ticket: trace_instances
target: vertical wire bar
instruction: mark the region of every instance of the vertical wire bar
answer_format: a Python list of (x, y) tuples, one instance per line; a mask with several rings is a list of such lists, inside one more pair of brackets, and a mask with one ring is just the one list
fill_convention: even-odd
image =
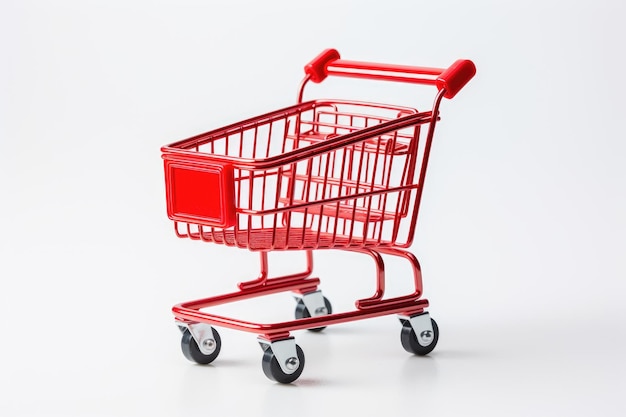
[[(316, 183), (315, 195), (316, 201), (320, 201), (319, 200), (324, 198), (324, 194), (323, 191), (321, 196), (319, 193), (320, 187), (321, 185), (319, 181), (319, 179)], [(328, 159), (328, 156), (327, 154), (321, 155), (320, 156), (320, 160), (319, 162), (316, 176), (319, 177), (321, 176), (323, 155), (324, 156), (325, 155)], [(328, 160), (327, 158), (326, 161), (328, 164)]]
[[(288, 202), (289, 206), (293, 206), (293, 189), (295, 180), (296, 170), (296, 164), (291, 164), (291, 167), (288, 169), (291, 171), (291, 175), (289, 178), (287, 186), (287, 194)], [(283, 222), (285, 225), (285, 247), (289, 247), (289, 239), (291, 227), (291, 211), (286, 211), (283, 216)], [(285, 148), (286, 139), (289, 132), (290, 120), (287, 116), (283, 135), (283, 153)], [(299, 134), (297, 131), (293, 131), (297, 138)], [(273, 234), (276, 236), (276, 225), (275, 225)], [(282, 177), (278, 179), (280, 179), (282, 183)], [(279, 193), (276, 195), (279, 196)]]
[[(312, 179), (313, 165), (313, 161), (317, 158), (321, 158), (320, 154), (310, 158), (307, 162), (307, 178), (305, 184), (303, 184), (303, 196), (302, 200), (309, 204), (310, 201), (310, 191)], [(309, 208), (305, 207), (303, 215), (303, 225), (301, 235), (301, 244), (304, 245), (305, 236), (307, 225), (307, 221)]]
[[(265, 196), (266, 192), (266, 188), (268, 173), (267, 168), (263, 173), (262, 193), (262, 197), (261, 210), (266, 210)], [(268, 127), (267, 148), (266, 146), (265, 158), (269, 157), (271, 139), (272, 137), (272, 130), (273, 122), (270, 122)], [(261, 215), (261, 228), (265, 229), (265, 215)]]
[[(392, 173), (394, 157), (393, 154), (386, 154), (389, 161), (388, 167), (385, 172), (386, 178), (384, 181), (383, 187), (388, 190), (390, 184)], [(386, 209), (387, 199), (389, 192), (383, 194), (382, 201), (383, 199), (382, 206), (382, 212), (383, 218), (386, 213)], [(381, 225), (379, 233), (378, 243), (382, 242), (382, 237), (384, 229), (384, 221)], [(395, 143), (391, 143), (395, 147)]]
[[(332, 163), (330, 171), (332, 175), (334, 179), (335, 171), (335, 164), (337, 157), (337, 153), (341, 150), (335, 150), (330, 153), (331, 156), (332, 154)], [(330, 216), (326, 216), (326, 225), (325, 230), (328, 232), (330, 225)], [(333, 198), (333, 193), (334, 185), (331, 184), (330, 190), (329, 193), (328, 198)]]
[[(344, 176), (344, 172), (346, 165), (346, 159), (347, 155), (346, 148), (344, 148), (342, 154), (342, 158), (338, 189), (338, 198), (342, 197), (342, 193)], [(333, 232), (332, 239), (333, 245), (336, 241), (337, 230), (339, 223), (339, 214), (341, 201), (339, 200), (336, 204), (337, 206), (335, 214), (335, 224)], [(345, 222), (344, 225), (344, 230), (343, 234), (345, 234)]]
[[(366, 153), (363, 148), (364, 143), (360, 141), (361, 145), (361, 149), (357, 173), (356, 178), (356, 183), (354, 189), (354, 193), (357, 194), (359, 193), (361, 180), (362, 171), (364, 155)], [(356, 216), (356, 212), (358, 205), (358, 198), (354, 198), (353, 206), (352, 210), (350, 230), (348, 244), (351, 244), (353, 240), (354, 226)]]
[[(331, 240), (331, 246), (334, 247), (336, 243), (337, 227), (338, 229), (339, 222), (340, 200), (336, 203), (337, 205), (336, 214), (334, 217), (334, 228)], [(339, 185), (337, 188), (337, 197), (340, 197), (342, 191), (343, 173), (345, 162), (345, 154), (346, 150), (344, 147), (342, 150), (342, 163), (340, 169), (340, 173), (339, 177), (340, 181)], [(339, 115), (339, 110), (335, 105), (334, 110), (334, 126), (332, 131), (334, 135), (338, 135)]]
[[(353, 174), (353, 168), (354, 156), (356, 153), (356, 144), (346, 148), (348, 155), (348, 171), (347, 169), (348, 180), (352, 180)], [(349, 115), (347, 128), (348, 132), (354, 131), (354, 116)], [(343, 222), (342, 234), (345, 236), (348, 225), (348, 219), (344, 217)], [(351, 186), (346, 186), (345, 195), (346, 197), (354, 193)], [(349, 201), (344, 204), (348, 207), (350, 206)], [(348, 244), (351, 240), (351, 236), (348, 236)], [(352, 203), (356, 205), (356, 200)]]
[[(330, 154), (328, 153), (324, 155), (326, 155), (326, 165), (323, 184), (322, 191), (323, 198), (325, 198), (326, 192), (326, 188), (328, 179), (329, 163)], [(318, 225), (317, 238), (316, 236), (317, 247), (319, 247), (320, 237), (322, 227), (321, 224), (322, 224), (325, 205), (322, 204), (320, 207), (320, 211)]]
[[(381, 178), (380, 185), (384, 187), (385, 185), (386, 178), (389, 170), (387, 168), (387, 164), (390, 157), (390, 155), (386, 152), (382, 154), (383, 160), (383, 165), (381, 173)], [(378, 209), (384, 211), (384, 204), (382, 199), (379, 199)]]
[[(348, 164), (349, 164), (348, 171), (348, 179), (350, 180), (352, 179), (353, 161), (353, 157), (351, 154)], [(351, 114), (349, 117), (349, 128), (353, 127), (353, 120), (354, 118)], [(355, 146), (354, 144), (351, 148), (351, 152), (355, 152), (356, 151)], [(352, 129), (348, 129), (349, 132), (353, 131)]]
[(238, 153), (239, 158), (242, 158), (243, 156), (243, 152), (244, 134), (244, 130), (243, 125), (240, 129), (239, 138), (240, 143), (239, 144), (239, 155)]
[[(252, 210), (252, 189), (253, 183), (252, 185), (253, 177), (253, 172), (252, 170), (248, 170), (248, 180), (250, 183), (248, 187), (248, 205), (251, 210)], [(252, 218), (253, 214), (249, 213), (248, 215), (247, 213), (247, 240), (249, 246), (251, 241), (252, 225)]]
[[(293, 187), (292, 195), (296, 196), (297, 189), (300, 183), (301, 190), (300, 199), (302, 201), (308, 202), (308, 194), (311, 181), (312, 163), (313, 157), (307, 159), (305, 167), (305, 171), (302, 176), (307, 179), (297, 180), (299, 175), (298, 170), (302, 168), (303, 164), (303, 160), (294, 164), (295, 168)], [(307, 212), (309, 208), (305, 208), (302, 219), (302, 229), (299, 242), (297, 239), (298, 237), (296, 233), (293, 234), (294, 238), (293, 244), (297, 246), (298, 249), (302, 249), (305, 239)], [(300, 122), (301, 113), (299, 113), (296, 119), (296, 123), (294, 127), (294, 133), (297, 139), (297, 148), (302, 149), (301, 139)], [(291, 229), (288, 234), (290, 238), (292, 234), (291, 231), (297, 228), (297, 217), (290, 217)], [(293, 196), (291, 199), (293, 205)]]
[[(248, 197), (248, 208), (253, 211), (253, 197), (254, 189), (255, 171), (250, 168), (248, 178), (249, 176)], [(252, 159), (256, 159), (256, 151), (258, 135), (258, 123), (255, 123), (254, 128), (254, 134), (252, 146)], [(253, 228), (252, 221), (253, 214), (248, 214), (247, 217), (248, 242), (250, 242), (250, 235)], [(240, 148), (240, 157), (243, 158), (243, 129), (242, 134)]]
[[(249, 169), (248, 179), (249, 177), (248, 196), (248, 207), (253, 211), (253, 197), (254, 175), (254, 171)], [(251, 212), (247, 217), (248, 242), (250, 242), (251, 233), (253, 228), (252, 221), (253, 215)]]
[[(240, 178), (239, 185), (237, 193), (237, 203), (239, 204), (241, 201), (241, 196), (243, 180), (243, 175), (238, 178)], [(240, 140), (240, 148), (239, 150), (240, 154), (240, 158), (241, 156), (242, 149), (243, 139), (242, 141), (243, 133), (243, 128), (240, 128), (239, 136)], [(227, 148), (226, 154), (228, 155), (228, 145)]]
[[(420, 125), (415, 125), (413, 128), (413, 132), (411, 136), (410, 142), (407, 153), (407, 157), (411, 160), (407, 162), (408, 164), (407, 185), (409, 180), (411, 185), (413, 185), (415, 173), (415, 169), (416, 163), (418, 157), (417, 152), (419, 144), (419, 139)], [(402, 211), (402, 215), (406, 216), (408, 213), (410, 202), (410, 198), (405, 198), (403, 204)]]
[[(412, 190), (401, 190), (396, 191), (398, 193), (394, 217), (394, 226), (392, 230), (392, 243), (396, 241), (402, 217), (400, 208), (403, 202), (404, 193), (410, 193)], [(404, 165), (401, 177), (399, 186), (405, 189), (406, 185), (405, 183), (409, 159), (406, 155)], [(396, 131), (394, 135), (393, 144), (395, 148), (396, 141), (398, 132)]]
[[(239, 223), (242, 215), (245, 215), (240, 213), (236, 213), (236, 216), (234, 224), (234, 238), (236, 243), (239, 235)], [(238, 191), (239, 190), (241, 186), (242, 177), (242, 173), (241, 169), (234, 169), (234, 174), (233, 172), (234, 178), (238, 180), (234, 182)], [(235, 207), (241, 207), (239, 199), (237, 197), (238, 192), (235, 195)]]
[(274, 123), (274, 121), (273, 121), (269, 123), (268, 132), (268, 137), (266, 150), (265, 154), (265, 158), (268, 158), (270, 154), (271, 145), (272, 139), (272, 131)]
[[(341, 201), (339, 202), (346, 210), (350, 207), (349, 198), (346, 198), (351, 195), (352, 191), (352, 187), (348, 185), (344, 185), (344, 187), (342, 187), (341, 194), (345, 201)], [(342, 235), (347, 236), (348, 219), (343, 217), (342, 218)], [(346, 149), (346, 153), (349, 163), (348, 161), (348, 165), (352, 159), (352, 155), (355, 153), (350, 149)]]
[[(369, 163), (371, 155), (371, 152), (367, 151), (367, 162), (365, 166), (365, 171), (364, 176), (367, 182), (368, 175), (369, 171)], [(363, 141), (361, 147), (362, 145), (362, 152), (366, 152), (367, 145), (366, 141)], [(369, 127), (369, 123), (371, 119), (369, 117), (365, 118), (365, 128)], [(364, 209), (365, 207), (365, 201), (364, 203)]]
[[(380, 152), (381, 142), (382, 144), (382, 138), (378, 136), (376, 152), (374, 157), (374, 161), (372, 169), (372, 178), (370, 188), (370, 192), (373, 192), (375, 187), (375, 180), (376, 172), (378, 161), (378, 156)], [(365, 219), (363, 235), (364, 235), (364, 243), (367, 236), (369, 226), (372, 202), (373, 196), (368, 196), (369, 201), (367, 205), (366, 219)], [(376, 221), (374, 224), (374, 234), (377, 223)], [(384, 221), (384, 214), (383, 217), (381, 221)], [(369, 158), (368, 163), (369, 165)]]
[[(320, 160), (318, 163), (318, 176), (321, 169), (321, 155), (317, 155), (310, 158), (307, 162), (306, 172), (307, 178), (305, 184), (303, 184), (303, 189), (302, 200), (308, 203), (311, 199), (311, 192), (312, 178), (314, 167), (314, 163), (318, 157)], [(300, 249), (304, 248), (306, 244), (305, 239), (308, 226), (309, 209), (310, 208), (306, 207), (303, 213), (302, 228), (300, 245)], [(315, 194), (317, 198), (317, 190), (319, 186), (317, 183), (315, 185), (316, 189)], [(314, 220), (314, 214), (311, 218), (311, 228)], [(300, 129), (298, 129), (298, 136), (302, 135), (301, 134)]]
[[(279, 166), (277, 170), (277, 176), (276, 195), (274, 205), (275, 208), (278, 208), (280, 199), (280, 195), (282, 190), (283, 166)], [(275, 211), (272, 232), (272, 241), (271, 248), (272, 250), (276, 248), (277, 229), (279, 213)], [(288, 134), (289, 124), (289, 120), (288, 118), (284, 120), (285, 127), (283, 132)], [(283, 140), (282, 147), (282, 152), (284, 152), (286, 141), (287, 140)], [(280, 214), (281, 218), (284, 214)]]

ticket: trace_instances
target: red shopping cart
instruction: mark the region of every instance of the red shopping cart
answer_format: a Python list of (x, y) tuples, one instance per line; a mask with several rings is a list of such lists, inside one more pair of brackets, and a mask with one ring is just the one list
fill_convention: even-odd
[[(446, 69), (370, 63), (344, 60), (335, 49), (327, 49), (305, 66), (305, 76), (299, 88), (297, 104), (186, 139), (162, 148), (164, 162), (168, 217), (172, 220), (178, 237), (248, 249), (260, 254), (260, 274), (258, 278), (239, 284), (235, 292), (178, 304), (172, 308), (176, 322), (183, 333), (181, 344), (185, 358), (205, 365), (215, 360), (220, 352), (221, 342), (216, 326), (256, 333), (263, 349), (262, 368), (267, 378), (282, 383), (292, 383), (302, 374), (305, 359), (291, 332), (302, 329), (318, 331), (329, 325), (397, 313), (402, 325), (401, 344), (410, 354), (425, 355), (432, 351), (438, 340), (439, 328), (426, 311), (428, 301), (422, 298), (422, 276), (417, 258), (406, 249), (412, 244), (431, 145), (442, 99), (454, 97), (475, 74), (475, 66), (470, 60), (459, 60)], [(376, 290), (372, 297), (356, 301), (354, 311), (333, 313), (331, 304), (319, 289), (320, 279), (313, 276), (313, 249), (337, 249), (365, 254), (373, 258), (376, 266)], [(328, 76), (352, 77), (437, 86), (432, 110), (422, 111), (406, 107), (346, 100), (302, 100), (307, 82), (321, 83)], [(276, 323), (256, 323), (208, 313), (206, 309), (213, 306), (271, 294), (291, 290), (297, 298), (294, 320)], [(410, 262), (415, 289), (408, 295), (385, 298), (385, 277), (383, 255), (399, 256)], [(307, 265), (304, 272), (270, 278), (268, 271), (268, 251), (304, 250)]]

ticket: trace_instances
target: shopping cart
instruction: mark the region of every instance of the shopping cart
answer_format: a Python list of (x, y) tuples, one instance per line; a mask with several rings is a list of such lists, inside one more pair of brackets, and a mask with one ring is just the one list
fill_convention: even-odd
[[(175, 320), (182, 332), (182, 351), (187, 359), (204, 365), (214, 361), (220, 352), (221, 342), (216, 326), (256, 333), (263, 349), (262, 368), (267, 378), (282, 383), (291, 383), (301, 375), (306, 358), (290, 332), (302, 329), (318, 331), (329, 325), (397, 313), (402, 325), (401, 344), (410, 354), (425, 355), (432, 351), (438, 340), (438, 326), (425, 310), (429, 302), (422, 298), (422, 276), (417, 258), (406, 249), (412, 244), (432, 140), (442, 98), (453, 98), (475, 74), (475, 66), (470, 60), (459, 60), (446, 69), (370, 63), (344, 60), (335, 49), (327, 49), (305, 66), (305, 76), (299, 88), (297, 104), (186, 139), (162, 148), (164, 162), (168, 217), (173, 220), (177, 237), (249, 249), (260, 254), (260, 274), (258, 278), (239, 284), (235, 292), (183, 303), (173, 306)], [(320, 279), (313, 276), (313, 249), (337, 249), (365, 254), (373, 258), (376, 266), (376, 289), (372, 297), (356, 301), (354, 311), (333, 313), (331, 305), (319, 288)], [(352, 77), (437, 86), (432, 110), (420, 112), (412, 108), (346, 100), (302, 100), (307, 82), (321, 83), (328, 76)], [(297, 298), (294, 320), (276, 323), (256, 323), (208, 313), (208, 307), (276, 293), (291, 290)], [(405, 258), (412, 267), (414, 290), (408, 295), (386, 298), (383, 254)], [(304, 272), (270, 278), (268, 271), (268, 251), (304, 250), (307, 265)]]

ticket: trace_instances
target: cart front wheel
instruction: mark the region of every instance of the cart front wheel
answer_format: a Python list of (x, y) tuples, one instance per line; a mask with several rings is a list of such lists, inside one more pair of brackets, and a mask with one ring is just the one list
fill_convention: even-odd
[[(438, 341), (439, 332), (438, 327), (435, 321), (431, 318), (432, 328), (432, 334), (425, 334), (421, 336), (422, 342), (427, 346), (423, 346), (419, 341), (415, 331), (409, 321), (404, 322), (401, 332), (401, 342), (403, 347), (407, 352), (421, 356), (429, 354), (435, 347)], [(430, 333), (430, 331), (426, 331), (423, 333)]]
[[(295, 314), (295, 318), (299, 320), (299, 319), (312, 317), (308, 309), (305, 305), (303, 300), (301, 298), (296, 305)], [(327, 315), (332, 313), (332, 306), (329, 300), (325, 296), (324, 298), (325, 309), (326, 310), (317, 315)], [(313, 332), (319, 332), (325, 329), (326, 326), (322, 327), (306, 329)]]
[(267, 348), (264, 353), (262, 360), (262, 368), (264, 373), (270, 380), (285, 384), (293, 383), (301, 374), (304, 368), (305, 361), (304, 354), (300, 346), (296, 345), (297, 358), (291, 358), (287, 359), (286, 367), (296, 369), (290, 374), (285, 373), (281, 368), (275, 355), (271, 348)]
[(214, 361), (220, 353), (221, 345), (221, 339), (218, 332), (213, 328), (212, 330), (213, 338), (208, 338), (203, 341), (204, 352), (211, 352), (206, 354), (201, 351), (197, 343), (188, 328), (184, 332), (181, 341), (181, 348), (184, 355), (189, 361), (204, 365), (208, 364)]

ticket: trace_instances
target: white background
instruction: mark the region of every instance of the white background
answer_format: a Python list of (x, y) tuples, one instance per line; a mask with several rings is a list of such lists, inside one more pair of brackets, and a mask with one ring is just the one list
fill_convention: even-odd
[[(0, 4), (0, 415), (83, 416), (310, 415), (368, 415), (491, 416), (624, 415), (626, 328), (626, 209), (624, 48), (626, 8), (620, 1), (436, 1), (376, 2), (45, 1), (3, 0)], [(200, 367), (184, 360), (170, 310), (175, 303), (234, 290), (236, 282), (256, 276), (258, 259), (250, 252), (177, 239), (166, 216), (160, 145), (293, 103), (304, 64), (328, 46), (336, 48), (348, 59), (445, 67), (458, 58), (473, 59), (478, 75), (454, 100), (443, 102), (414, 250), (422, 262), (426, 294), (441, 331), (439, 346), (428, 358), (408, 356), (399, 343), (400, 324), (392, 316), (331, 327), (321, 334), (295, 332), (308, 360), (303, 375), (292, 387), (267, 381), (260, 368), (261, 352), (253, 335), (222, 329), (222, 354), (212, 366)], [(373, 291), (373, 265), (368, 258), (326, 251), (316, 258), (323, 289), (338, 311), (351, 308), (353, 300)], [(352, 96), (402, 104), (434, 93), (427, 89), (331, 80), (309, 94)], [(235, 316), (290, 319), (295, 304), (287, 293), (265, 300), (228, 306)], [(390, 293), (405, 291), (407, 275), (400, 265), (390, 264)], [(301, 255), (273, 256), (278, 272), (299, 266)]]

